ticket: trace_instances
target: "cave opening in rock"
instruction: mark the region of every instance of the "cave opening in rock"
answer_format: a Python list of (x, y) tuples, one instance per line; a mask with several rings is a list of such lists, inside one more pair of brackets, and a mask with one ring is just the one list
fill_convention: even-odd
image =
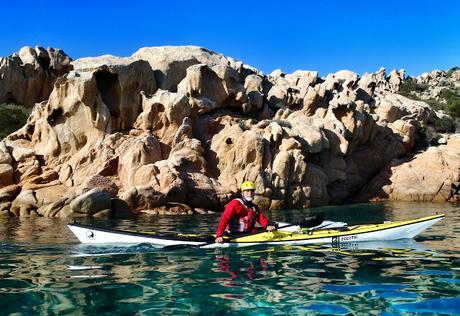
[(112, 117), (117, 118), (120, 116), (120, 107), (121, 91), (117, 74), (112, 73), (106, 70), (101, 70), (96, 73), (95, 76), (98, 89), (103, 102), (108, 107)]
[(56, 108), (58, 109), (53, 109), (51, 114), (48, 116), (47, 120), (51, 127), (56, 125), (56, 121), (62, 116), (63, 112), (62, 108)]

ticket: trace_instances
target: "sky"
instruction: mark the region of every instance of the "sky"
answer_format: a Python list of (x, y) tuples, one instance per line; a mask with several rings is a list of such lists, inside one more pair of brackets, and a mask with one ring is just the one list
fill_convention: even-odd
[(196, 45), (238, 59), (267, 73), (279, 68), (287, 74), (297, 70), (318, 70), (322, 76), (344, 69), (358, 73), (375, 72), (384, 66), (387, 71), (404, 68), (407, 74), (413, 76), (436, 69), (447, 70), (455, 66), (460, 66), (460, 0), (399, 0), (333, 1), (329, 0), (303, 1), (280, 0), (276, 1), (216, 1), (157, 1), (151, 0), (111, 1), (107, 0), (79, 1), (18, 1), (0, 0), (1, 13), (0, 42), (0, 56), (8, 56), (25, 46), (37, 46), (61, 48), (73, 59), (109, 54), (117, 56), (129, 56), (142, 47), (172, 45)]

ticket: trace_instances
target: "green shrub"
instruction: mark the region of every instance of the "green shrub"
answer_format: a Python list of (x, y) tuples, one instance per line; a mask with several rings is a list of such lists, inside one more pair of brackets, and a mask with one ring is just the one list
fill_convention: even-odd
[(438, 118), (434, 123), (435, 130), (442, 133), (450, 133), (455, 132), (455, 130), (456, 128), (454, 119), (453, 119), (449, 117)]
[(424, 84), (420, 84), (416, 82), (416, 80), (412, 78), (408, 78), (402, 82), (400, 86), (399, 93), (402, 95), (413, 98), (414, 97), (414, 93), (417, 92), (421, 93), (427, 90), (428, 89), (428, 85)]
[(445, 109), (444, 108), (444, 104), (434, 99), (427, 99), (429, 100), (424, 100), (431, 108), (437, 111)]
[(460, 70), (460, 68), (458, 67), (454, 67), (450, 69), (446, 72), (446, 74), (447, 78), (451, 78), (453, 72), (458, 71), (456, 70)]
[(22, 106), (17, 105), (13, 104), (0, 104), (0, 139), (2, 139), (13, 132), (24, 126), (26, 122), (29, 115), (28, 111)]
[(454, 117), (460, 117), (460, 98), (457, 98), (449, 100), (446, 106), (446, 109), (448, 113)]
[(441, 92), (441, 97), (445, 99), (447, 103), (448, 102), (456, 98), (459, 98), (459, 94), (457, 90), (447, 89), (443, 89)]
[(439, 145), (438, 141), (441, 137), (435, 129), (435, 128), (427, 126), (420, 129), (419, 132), (420, 139), (420, 143), (423, 147), (434, 146)]

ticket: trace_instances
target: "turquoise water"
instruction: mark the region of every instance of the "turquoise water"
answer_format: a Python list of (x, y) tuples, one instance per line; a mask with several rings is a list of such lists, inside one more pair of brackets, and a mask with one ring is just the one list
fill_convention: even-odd
[[(398, 220), (431, 215), (437, 211), (447, 213), (447, 218), (412, 240), (375, 244), (348, 244), (342, 249), (315, 246), (303, 247), (261, 247), (201, 250), (191, 249), (167, 251), (156, 249), (146, 244), (127, 247), (100, 247), (81, 245), (65, 225), (68, 221), (55, 219), (0, 219), (0, 309), (2, 315), (215, 315), (460, 315), (460, 206), (445, 204), (383, 203), (321, 208), (315, 210), (272, 212), (267, 215), (276, 220), (293, 221), (317, 210), (326, 212), (327, 219), (357, 223), (387, 220)], [(97, 224), (119, 228), (162, 231), (213, 231), (218, 221), (218, 214), (176, 217), (142, 217), (104, 221), (89, 221)]]

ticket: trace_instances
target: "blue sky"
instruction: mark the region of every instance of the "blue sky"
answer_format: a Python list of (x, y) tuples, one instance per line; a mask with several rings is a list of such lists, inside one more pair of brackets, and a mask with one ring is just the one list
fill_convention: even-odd
[(105, 54), (128, 56), (141, 47), (169, 45), (198, 45), (243, 61), (267, 73), (279, 67), (287, 74), (298, 69), (319, 71), (322, 76), (343, 69), (348, 69), (360, 73), (377, 71), (382, 66), (388, 70), (405, 68), (408, 74), (417, 75), (435, 69), (448, 69), (454, 66), (460, 66), (460, 1), (455, 0), (381, 1), (288, 1), (164, 1), (140, 1), (120, 2), (104, 0), (98, 1), (25, 1), (5, 1), (1, 3), (2, 13), (0, 32), (0, 56), (7, 56), (27, 45), (61, 48), (74, 59)]

